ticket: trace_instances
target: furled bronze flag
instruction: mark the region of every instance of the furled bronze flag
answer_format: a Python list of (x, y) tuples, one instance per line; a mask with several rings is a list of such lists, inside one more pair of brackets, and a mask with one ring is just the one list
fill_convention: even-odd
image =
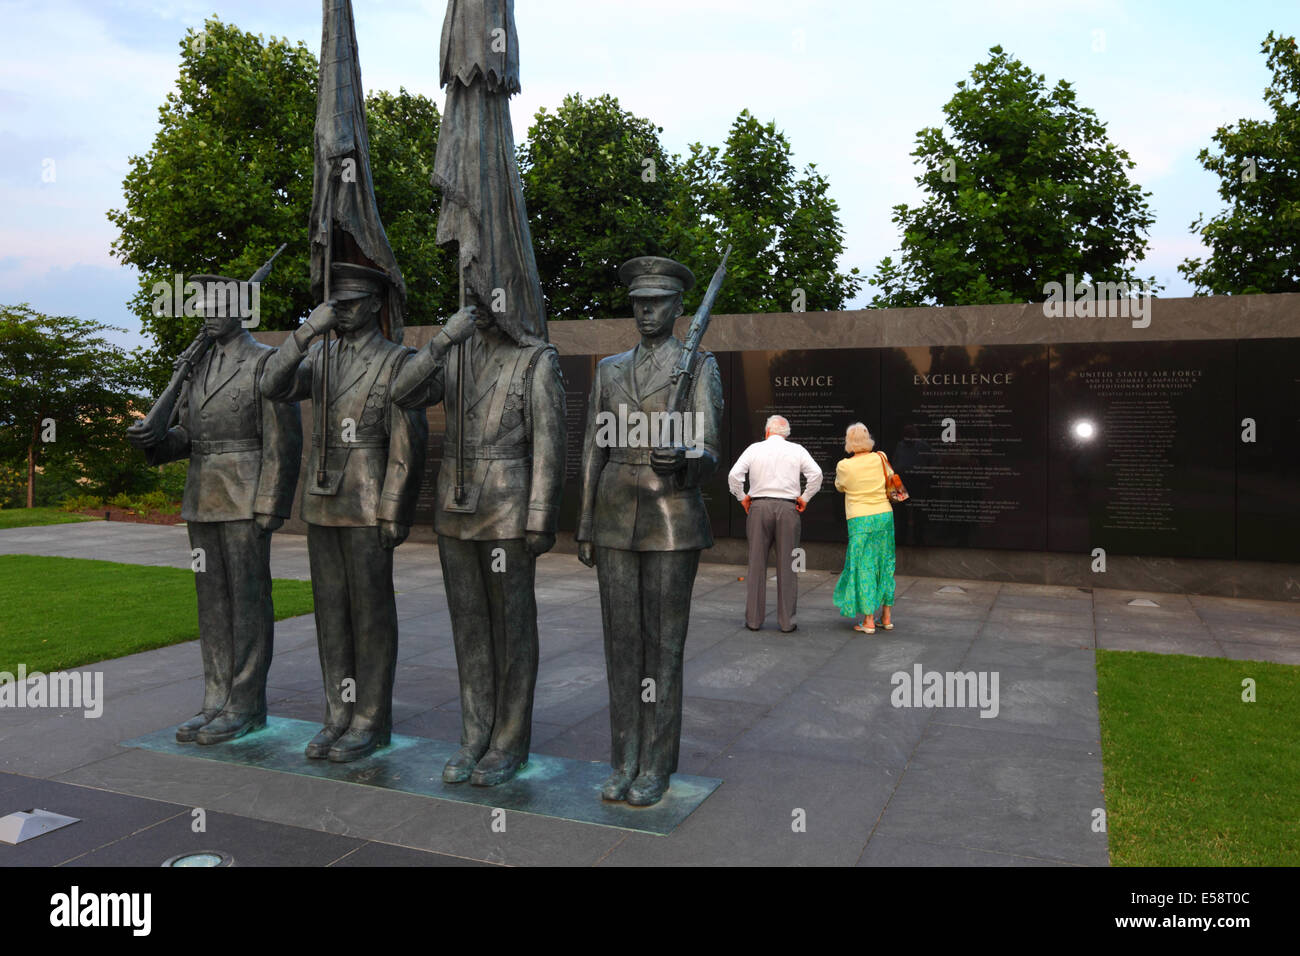
[(512, 0), (448, 0), (441, 40), (441, 85), (447, 89), (433, 177), (443, 196), (437, 231), (438, 243), (457, 242), (462, 280), (480, 308), (491, 310), (498, 325), (518, 343), (547, 341), (545, 308), (517, 166), (508, 98), (520, 89), (518, 46)]
[(403, 278), (379, 215), (371, 174), (368, 131), (351, 0), (323, 0), (323, 25), (314, 144), (314, 174), (311, 219), (311, 286), (315, 302), (326, 300), (330, 262), (348, 262), (378, 269), (387, 274), (392, 284), (380, 318), (383, 331), (393, 342), (402, 342), (406, 291)]

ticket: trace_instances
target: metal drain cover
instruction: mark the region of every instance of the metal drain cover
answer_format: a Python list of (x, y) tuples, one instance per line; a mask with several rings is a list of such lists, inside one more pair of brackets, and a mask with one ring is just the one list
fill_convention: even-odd
[(0, 819), (0, 842), (15, 845), (80, 821), (79, 819), (42, 809), (33, 809), (11, 813)]

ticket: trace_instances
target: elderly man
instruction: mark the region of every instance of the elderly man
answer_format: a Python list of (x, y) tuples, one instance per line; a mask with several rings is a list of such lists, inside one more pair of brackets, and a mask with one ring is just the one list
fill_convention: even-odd
[[(797, 581), (795, 577), (793, 554), (800, 541), (800, 516), (823, 482), (822, 470), (802, 445), (788, 441), (790, 426), (785, 418), (775, 414), (766, 421), (764, 441), (751, 444), (731, 469), (728, 478), (730, 491), (741, 503), (747, 514), (748, 561), (746, 627), (753, 631), (760, 630), (766, 615), (766, 565), (768, 552), (775, 541), (776, 555), (778, 620), (781, 631), (788, 633), (796, 630)], [(749, 490), (746, 495), (743, 487), (748, 476)], [(800, 475), (805, 479), (801, 494)]]

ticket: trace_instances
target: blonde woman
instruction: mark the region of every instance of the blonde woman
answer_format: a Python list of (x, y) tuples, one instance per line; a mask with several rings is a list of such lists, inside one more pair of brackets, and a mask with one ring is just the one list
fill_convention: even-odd
[(875, 633), (875, 616), (878, 608), (881, 612), (881, 624), (885, 630), (893, 630), (891, 614), (895, 591), (895, 538), (892, 506), (886, 492), (886, 460), (883, 452), (875, 452), (873, 438), (861, 422), (850, 425), (846, 431), (845, 449), (852, 457), (841, 460), (837, 465), (835, 488), (844, 493), (849, 537), (843, 571), (835, 587), (833, 602), (845, 617), (864, 617), (853, 629), (868, 634)]

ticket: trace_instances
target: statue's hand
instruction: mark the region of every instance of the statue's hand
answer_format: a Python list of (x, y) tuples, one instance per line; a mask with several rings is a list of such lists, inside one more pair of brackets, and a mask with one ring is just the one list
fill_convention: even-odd
[(686, 468), (686, 447), (676, 446), (671, 448), (655, 448), (651, 450), (650, 463), (653, 471), (662, 476), (669, 476)]
[(590, 568), (595, 566), (596, 562), (594, 546), (592, 542), (588, 541), (579, 542), (578, 556), (581, 563)]
[(475, 305), (466, 305), (446, 320), (442, 330), (453, 343), (461, 343), (472, 337), (476, 327), (477, 312)]
[(146, 426), (142, 419), (134, 423), (126, 429), (126, 436), (129, 442), (138, 449), (145, 450), (159, 445), (161, 441), (155, 430)]
[(319, 305), (312, 311), (304, 325), (310, 328), (310, 334), (314, 336), (327, 333), (338, 325), (339, 318), (335, 310), (336, 300), (329, 300)]
[(393, 521), (381, 520), (378, 526), (379, 535), (381, 546), (388, 550), (393, 550), (403, 542), (409, 534), (410, 527)]
[(556, 538), (554, 533), (533, 532), (526, 532), (526, 546), (530, 553), (534, 555), (544, 554), (553, 548)]
[(284, 519), (278, 516), (267, 514), (257, 513), (254, 517), (255, 522), (259, 530), (264, 536), (272, 533), (283, 525)]

